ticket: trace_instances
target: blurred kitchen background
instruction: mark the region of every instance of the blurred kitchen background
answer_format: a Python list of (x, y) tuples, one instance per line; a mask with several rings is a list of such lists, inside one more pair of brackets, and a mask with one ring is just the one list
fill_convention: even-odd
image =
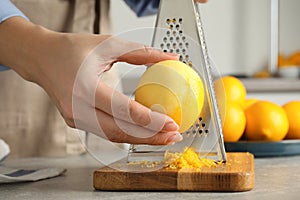
[[(226, 0), (209, 0), (209, 2), (201, 5), (201, 18), (203, 22), (209, 53), (215, 65), (222, 75), (236, 75), (242, 77), (246, 76), (251, 77), (255, 76), (268, 77), (271, 61), (275, 57), (271, 55), (271, 49), (276, 50), (276, 57), (277, 57), (277, 46), (280, 54), (288, 56), (300, 50), (300, 11), (299, 13), (300, 4), (299, 0)], [(131, 31), (139, 28), (150, 27), (154, 27), (156, 16), (137, 18), (135, 15), (122, 0), (112, 0), (111, 4), (112, 28), (113, 34), (118, 35), (127, 39), (137, 39), (142, 35), (143, 39), (137, 41), (143, 42), (149, 45), (152, 37), (152, 31), (147, 31), (147, 36), (139, 31)], [(262, 91), (266, 97), (268, 91), (271, 96), (284, 92), (284, 97), (280, 94), (281, 99), (275, 98), (278, 103), (282, 103), (288, 99), (293, 98), (299, 98), (300, 84), (299, 78), (291, 78), (281, 79), (277, 78), (276, 80), (272, 79), (265, 80), (257, 79), (243, 79), (251, 98), (251, 90), (255, 98), (255, 93), (258, 91), (260, 99)], [(132, 91), (139, 77), (146, 68), (136, 68), (128, 73), (128, 69), (132, 69), (132, 66), (122, 64), (119, 68), (121, 73), (125, 74), (123, 80), (123, 89), (126, 94), (132, 94)], [(278, 43), (271, 44), (271, 40), (276, 39), (276, 30), (278, 20)], [(298, 72), (293, 71), (291, 76), (299, 76), (300, 71), (298, 66)], [(276, 58), (275, 68), (277, 76), (277, 58)], [(277, 10), (276, 2), (280, 2)], [(273, 22), (273, 28), (270, 27)], [(288, 92), (292, 95), (289, 96)]]

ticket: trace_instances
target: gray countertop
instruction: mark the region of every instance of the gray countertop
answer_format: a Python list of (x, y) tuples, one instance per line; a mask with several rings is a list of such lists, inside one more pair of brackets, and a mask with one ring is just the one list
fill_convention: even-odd
[(92, 184), (92, 175), (93, 171), (102, 165), (96, 161), (89, 155), (83, 155), (81, 156), (74, 156), (63, 158), (32, 158), (8, 160), (1, 164), (9, 167), (38, 168), (47, 167), (59, 167), (66, 168), (67, 172), (61, 176), (36, 182), (19, 183), (0, 185), (0, 199), (7, 200), (16, 200), (20, 199), (25, 200), (46, 199), (62, 199), (66, 200), (71, 199), (108, 199), (117, 200), (128, 199), (132, 200), (151, 199), (161, 199), (159, 200), (170, 199), (174, 200), (181, 199), (216, 199), (220, 200), (225, 199), (236, 199), (240, 200), (245, 199), (252, 199), (256, 200), (265, 199), (269, 200), (282, 199), (286, 200), (293, 199), (299, 199), (300, 191), (300, 156), (288, 157), (266, 158), (255, 158), (255, 165), (256, 183), (254, 189), (248, 192), (230, 193), (200, 192), (122, 192), (94, 191)]

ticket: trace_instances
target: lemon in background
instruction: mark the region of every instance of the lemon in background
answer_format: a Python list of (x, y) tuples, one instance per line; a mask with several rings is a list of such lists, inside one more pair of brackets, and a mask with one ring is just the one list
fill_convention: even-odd
[(246, 90), (243, 84), (239, 79), (232, 76), (223, 76), (216, 80), (214, 83), (218, 105), (222, 122), (222, 128), (224, 140), (226, 142), (235, 142), (239, 140), (242, 136), (245, 129), (246, 121), (244, 110), (246, 94)]
[(262, 141), (279, 141), (283, 139), (287, 134), (289, 126), (287, 115), (282, 107), (274, 103), (268, 101), (260, 100), (245, 109), (246, 120), (245, 139), (249, 140)]
[(285, 65), (287, 59), (286, 58), (283, 54), (278, 54), (278, 67), (281, 67)]
[(214, 84), (215, 85), (216, 95), (218, 99), (218, 96), (222, 96), (225, 95), (225, 101), (228, 102), (228, 101), (240, 104), (242, 106), (243, 106), (245, 101), (246, 95), (246, 89), (242, 82), (239, 79), (232, 76), (225, 76), (216, 80)]
[(287, 135), (286, 134), (286, 139), (300, 139), (300, 101), (290, 101), (283, 105), (283, 109), (285, 110), (289, 123), (289, 129)]
[(238, 104), (233, 102), (229, 102), (226, 104), (225, 111), (226, 109), (225, 117), (223, 125), (223, 133), (224, 141), (227, 142), (235, 142), (239, 140), (242, 136), (244, 132), (246, 124), (246, 119), (245, 114), (243, 108)]
[(253, 104), (258, 101), (258, 99), (250, 98), (248, 99), (246, 99), (244, 104), (243, 108), (246, 109)]
[(198, 74), (189, 66), (179, 61), (171, 60), (167, 60), (155, 64), (148, 68), (142, 76), (138, 84), (135, 94), (135, 100), (138, 102), (154, 111), (166, 114), (172, 118), (180, 127), (179, 131), (183, 132), (189, 129), (198, 118), (202, 109), (204, 100), (204, 89), (202, 81)]
[(291, 55), (290, 55), (288, 59), (290, 64), (298, 66), (300, 65), (300, 51), (296, 51), (298, 52), (295, 52)]

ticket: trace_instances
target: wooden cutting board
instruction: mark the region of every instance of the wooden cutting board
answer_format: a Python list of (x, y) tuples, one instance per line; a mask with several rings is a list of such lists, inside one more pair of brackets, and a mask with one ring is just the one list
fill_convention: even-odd
[[(108, 167), (101, 168), (95, 171), (93, 177), (93, 182), (95, 190), (127, 190), (131, 191), (135, 190), (154, 191), (163, 190), (168, 191), (172, 190), (183, 191), (247, 191), (253, 189), (255, 181), (254, 164), (254, 158), (252, 154), (248, 153), (227, 153), (227, 162), (216, 167), (210, 168), (202, 168), (201, 171), (193, 170), (173, 170), (162, 168), (155, 170), (153, 168), (140, 165), (129, 165), (123, 161), (115, 163)], [(148, 170), (148, 172), (127, 172), (129, 171), (133, 171), (132, 167), (143, 169), (143, 171)]]

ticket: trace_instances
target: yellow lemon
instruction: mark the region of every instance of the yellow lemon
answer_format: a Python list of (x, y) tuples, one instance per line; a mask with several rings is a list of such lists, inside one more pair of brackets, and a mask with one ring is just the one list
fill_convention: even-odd
[(255, 78), (267, 78), (271, 77), (271, 75), (269, 71), (265, 69), (261, 69), (263, 70), (260, 70), (253, 75)]
[(296, 51), (298, 52), (294, 52), (288, 59), (292, 66), (293, 65), (298, 65), (299, 67), (300, 63), (300, 51)]
[(283, 139), (286, 135), (288, 131), (289, 125), (287, 115), (282, 107), (274, 103), (267, 101), (259, 100), (245, 109), (246, 121), (245, 138), (249, 140), (264, 141), (279, 141)]
[(289, 123), (289, 128), (288, 132), (286, 136), (287, 139), (300, 139), (300, 101), (291, 101), (283, 105), (283, 108), (285, 111), (286, 112)]
[(225, 111), (226, 109), (225, 117), (223, 125), (223, 133), (224, 141), (227, 142), (235, 142), (239, 140), (242, 136), (244, 132), (246, 124), (246, 118), (243, 109), (239, 104), (231, 102), (226, 103)]
[(138, 84), (135, 94), (135, 100), (145, 106), (155, 111), (163, 113), (171, 117), (180, 127), (179, 131), (183, 132), (189, 129), (198, 118), (202, 109), (204, 100), (204, 89), (202, 81), (198, 74), (189, 66), (179, 61), (171, 60), (167, 60), (155, 64), (148, 68), (142, 76)]
[(224, 76), (215, 81), (216, 96), (222, 96), (222, 93), (224, 93), (226, 102), (230, 101), (231, 102), (237, 103), (243, 106), (246, 96), (246, 89), (243, 84), (239, 79), (232, 76)]
[(278, 54), (278, 67), (280, 67), (284, 66), (287, 60), (285, 56), (282, 54)]
[(243, 107), (245, 109), (252, 105), (253, 104), (258, 101), (258, 99), (250, 98), (248, 99), (246, 99)]

